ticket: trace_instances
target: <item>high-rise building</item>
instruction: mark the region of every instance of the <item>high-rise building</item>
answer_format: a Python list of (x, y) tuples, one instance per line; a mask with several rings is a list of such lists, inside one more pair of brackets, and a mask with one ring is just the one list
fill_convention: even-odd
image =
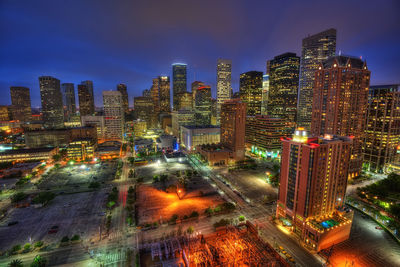
[(151, 90), (147, 89), (146, 89), (144, 91), (143, 89), (142, 96), (145, 97), (151, 97)]
[(385, 170), (386, 165), (394, 162), (400, 140), (400, 87), (399, 83), (394, 85), (390, 85), (370, 86), (369, 91), (369, 95), (365, 134), (365, 138), (363, 144), (364, 163), (369, 171), (380, 172)]
[(70, 121), (71, 116), (75, 115), (76, 111), (76, 106), (75, 95), (74, 84), (72, 83), (62, 83), (61, 85), (63, 97), (63, 101), (65, 110), (65, 117), (66, 121)]
[(307, 37), (302, 40), (302, 49), (300, 69), (300, 78), (298, 100), (297, 121), (297, 125), (310, 130), (311, 122), (313, 92), (315, 73), (321, 63), (330, 57), (335, 55), (336, 47), (336, 29), (329, 29), (327, 30)]
[(147, 123), (147, 127), (145, 128), (151, 128), (155, 127), (155, 120), (156, 116), (154, 116), (154, 112), (153, 99), (149, 97), (134, 97), (134, 110), (135, 118), (146, 122)]
[(320, 136), (325, 134), (329, 134), (345, 136), (354, 136), (352, 154), (350, 161), (349, 173), (350, 177), (355, 177), (359, 175), (362, 167), (363, 158), (362, 151), (362, 143), (364, 136), (366, 112), (368, 107), (368, 92), (370, 77), (370, 73), (365, 62), (358, 58), (346, 56), (336, 56), (330, 58), (318, 67), (315, 76), (315, 83), (313, 95), (313, 104), (311, 130), (314, 136)]
[(218, 59), (217, 64), (217, 123), (219, 123), (220, 117), (219, 119), (221, 105), (223, 102), (232, 98), (231, 74), (232, 70), (232, 62), (231, 60), (223, 59)]
[(60, 80), (50, 76), (40, 76), (39, 79), (40, 92), (41, 98), (42, 110), (44, 127), (47, 128), (55, 128), (55, 129), (64, 127), (64, 115), (63, 108), (62, 95), (60, 87)]
[(185, 109), (186, 110), (192, 110), (193, 108), (193, 97), (191, 92), (185, 92), (183, 93), (179, 93), (177, 97), (178, 97), (178, 105), (179, 105), (177, 110)]
[(272, 117), (278, 117), (284, 119), (288, 122), (288, 132), (292, 133), (295, 128), (297, 104), (298, 87), (299, 77), (299, 70), (300, 58), (294, 53), (284, 53), (286, 54), (279, 55), (270, 60), (270, 67), (269, 88), (267, 110), (268, 115)]
[(258, 71), (250, 71), (245, 73), (240, 74), (240, 87), (239, 89), (241, 102), (242, 101), (247, 104), (247, 116), (260, 115), (261, 113), (262, 98), (263, 78), (263, 73)]
[(246, 136), (246, 148), (252, 153), (264, 158), (277, 158), (280, 156), (281, 148), (281, 138), (287, 135), (286, 130), (286, 120), (279, 118), (272, 118), (266, 115), (258, 115), (254, 116), (247, 116), (246, 121), (245, 138)]
[(89, 80), (78, 85), (78, 91), (79, 107), (79, 111), (81, 116), (94, 115), (95, 111), (94, 99), (93, 90), (93, 84)]
[(211, 96), (211, 87), (209, 86), (202, 86), (204, 87), (199, 87), (196, 92), (196, 97), (194, 106), (195, 110), (195, 125), (199, 126), (203, 126), (210, 125), (211, 123), (211, 116), (212, 108), (211, 103), (212, 105)]
[(261, 114), (263, 115), (267, 115), (268, 96), (269, 90), (269, 74), (265, 74), (264, 76), (263, 74), (262, 91), (262, 99)]
[(181, 140), (181, 126), (192, 125), (193, 125), (194, 119), (194, 111), (192, 110), (181, 110), (177, 111), (173, 111), (171, 114), (172, 134), (180, 140)]
[(123, 109), (125, 114), (128, 114), (129, 112), (129, 100), (128, 95), (127, 88), (126, 84), (118, 84), (117, 87), (117, 91), (119, 91), (121, 93), (123, 102)]
[(221, 134), (220, 140), (224, 147), (226, 147), (233, 151), (235, 160), (238, 161), (244, 159), (245, 151), (245, 135), (246, 113), (246, 103), (237, 99), (235, 100), (228, 100), (224, 102), (221, 106), (221, 124), (220, 128)]
[(158, 83), (159, 87), (159, 101), (160, 109), (159, 107), (160, 113), (169, 113), (171, 112), (170, 97), (170, 78), (167, 76), (160, 76), (158, 77), (159, 81)]
[(205, 86), (205, 83), (201, 81), (194, 81), (193, 83), (192, 81), (191, 88), (193, 100), (193, 106), (194, 106), (196, 94), (198, 88), (201, 87)]
[(125, 121), (124, 119), (123, 102), (121, 93), (118, 91), (103, 91), (103, 100), (105, 121), (106, 131), (105, 135), (107, 139), (118, 140), (122, 140), (123, 138)]
[(172, 63), (173, 71), (173, 109), (177, 111), (178, 105), (178, 97), (177, 97), (179, 93), (182, 93), (187, 91), (187, 65), (182, 63), (174, 63), (173, 65)]
[(319, 251), (348, 239), (350, 232), (353, 212), (349, 212), (345, 206), (345, 196), (352, 143), (352, 138), (327, 135), (323, 138), (308, 138), (306, 131), (299, 129), (294, 132), (293, 138), (282, 138), (282, 151), (279, 193), (276, 214), (305, 244), (312, 249)]
[(13, 120), (18, 120), (22, 122), (28, 122), (32, 120), (31, 101), (30, 96), (30, 92), (29, 88), (23, 87), (16, 87), (12, 86), (11, 88), (10, 86), (11, 104), (11, 112)]

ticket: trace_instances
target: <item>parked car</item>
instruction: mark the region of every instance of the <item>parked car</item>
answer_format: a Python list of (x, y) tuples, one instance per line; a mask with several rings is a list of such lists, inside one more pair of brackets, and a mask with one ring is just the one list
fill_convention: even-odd
[(12, 226), (18, 224), (18, 221), (11, 221), (13, 222), (9, 222), (8, 225), (8, 226)]

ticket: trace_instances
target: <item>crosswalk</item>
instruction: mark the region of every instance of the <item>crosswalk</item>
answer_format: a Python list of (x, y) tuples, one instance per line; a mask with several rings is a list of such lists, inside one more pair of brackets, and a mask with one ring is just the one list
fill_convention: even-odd
[(122, 232), (120, 231), (113, 231), (109, 233), (108, 238), (108, 239), (112, 240), (117, 239), (121, 239), (122, 237)]
[(124, 250), (119, 250), (121, 251), (113, 251), (108, 253), (104, 255), (104, 261), (105, 266), (111, 266), (115, 264), (126, 260), (126, 254)]

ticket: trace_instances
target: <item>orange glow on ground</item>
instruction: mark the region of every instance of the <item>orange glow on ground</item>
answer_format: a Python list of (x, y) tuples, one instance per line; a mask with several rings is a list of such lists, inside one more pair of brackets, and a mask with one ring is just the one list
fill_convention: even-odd
[(173, 214), (177, 214), (180, 220), (185, 215), (189, 216), (193, 211), (197, 211), (200, 215), (204, 214), (205, 209), (209, 207), (214, 207), (224, 202), (218, 195), (204, 196), (200, 196), (194, 193), (184, 193), (180, 194), (181, 200), (176, 193), (169, 193), (159, 190), (147, 185), (141, 185), (138, 190), (138, 200), (140, 224), (145, 223), (149, 223), (161, 220), (165, 222), (169, 220)]

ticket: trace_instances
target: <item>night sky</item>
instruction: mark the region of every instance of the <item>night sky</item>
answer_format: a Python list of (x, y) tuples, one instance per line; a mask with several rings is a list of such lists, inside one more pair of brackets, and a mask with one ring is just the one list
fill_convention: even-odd
[(39, 75), (52, 75), (64, 82), (78, 83), (83, 80), (93, 80), (96, 93), (96, 105), (102, 106), (101, 90), (115, 90), (117, 83), (127, 83), (131, 106), (133, 96), (141, 95), (142, 90), (150, 88), (153, 77), (160, 75), (171, 75), (172, 63), (183, 62), (188, 64), (188, 90), (192, 81), (201, 80), (211, 85), (215, 96), (216, 62), (218, 57), (233, 59), (233, 90), (238, 91), (239, 73), (251, 70), (265, 71), (265, 61), (279, 54), (290, 51), (300, 55), (302, 38), (334, 26), (338, 31), (337, 51), (366, 59), (371, 73), (371, 84), (400, 83), (400, 1), (355, 1), (351, 0), (337, 1), (320, 0), (316, 1), (258, 1), (244, 0), (240, 1), (226, 0), (146, 0), (142, 1), (126, 0), (48, 0), (0, 0), (0, 104), (10, 104), (9, 86), (26, 86), (31, 89), (32, 107), (40, 106), (38, 79)]

